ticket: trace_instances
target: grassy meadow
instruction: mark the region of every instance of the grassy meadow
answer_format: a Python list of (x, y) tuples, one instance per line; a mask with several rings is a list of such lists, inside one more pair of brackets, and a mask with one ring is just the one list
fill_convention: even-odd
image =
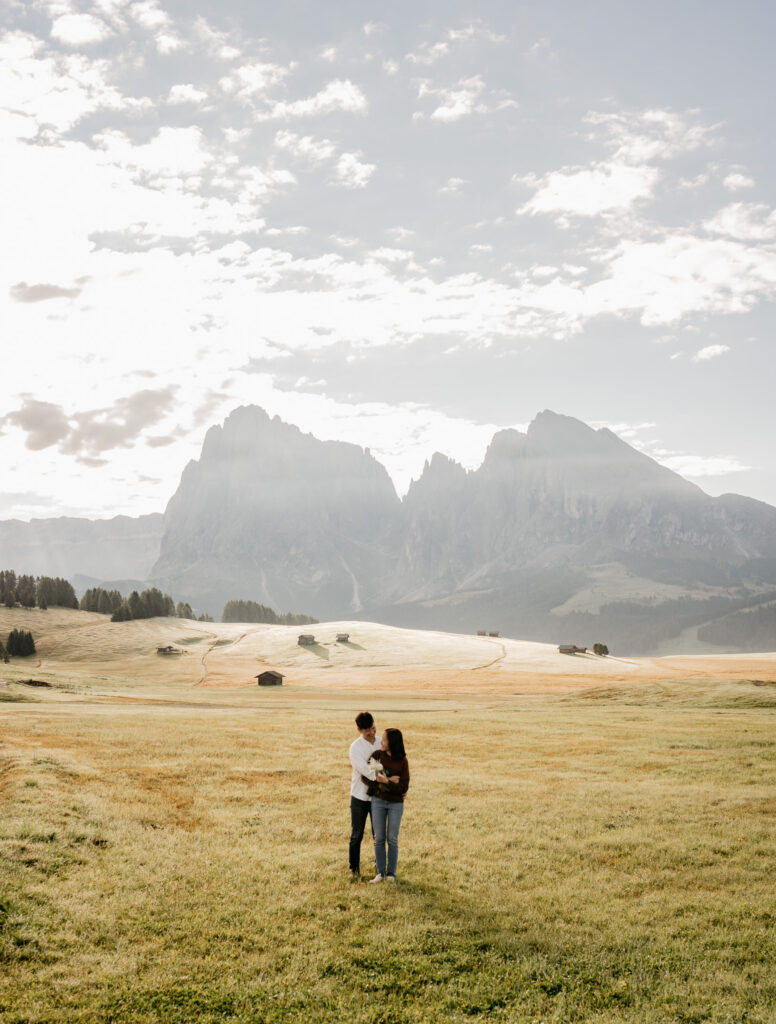
[[(775, 846), (776, 691), (770, 686), (707, 684), (531, 697), (380, 695), (378, 673), (371, 693), (357, 695), (307, 689), (255, 691), (233, 707), (63, 701), (47, 691), (10, 683), (0, 704), (0, 1020), (5, 1024), (100, 1022), (351, 1022), (361, 1024), (414, 1024), (422, 1022), (701, 1022), (771, 1024), (776, 1017)], [(379, 726), (396, 725), (404, 730), (413, 775), (402, 828), (397, 886), (350, 883), (347, 870), (349, 746), (354, 712), (371, 707)], [(373, 864), (366, 840), (362, 854), (365, 874)]]

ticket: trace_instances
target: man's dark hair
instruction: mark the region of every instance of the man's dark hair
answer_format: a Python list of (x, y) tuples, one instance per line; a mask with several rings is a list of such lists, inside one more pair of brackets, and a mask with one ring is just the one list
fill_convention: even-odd
[(406, 756), (402, 733), (398, 728), (386, 728), (386, 733), (391, 759), (396, 761), (403, 760)]
[(355, 721), (356, 725), (359, 730), (366, 730), (371, 728), (374, 724), (374, 719), (371, 713), (365, 711), (360, 713), (356, 716)]

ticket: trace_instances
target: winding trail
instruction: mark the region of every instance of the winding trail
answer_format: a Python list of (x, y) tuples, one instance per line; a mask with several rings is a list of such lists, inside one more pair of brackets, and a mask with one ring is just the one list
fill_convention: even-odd
[(501, 649), (501, 653), (499, 656), (484, 664), (473, 667), (472, 671), (476, 671), (488, 668), (506, 658), (506, 649), (504, 644), (491, 640), (486, 641)]
[(225, 646), (236, 647), (248, 636), (260, 631), (258, 630), (249, 630), (241, 634), (228, 644), (218, 644), (218, 639), (217, 634), (209, 633), (203, 634), (214, 639), (207, 650), (203, 653), (200, 661), (202, 672), (199, 680), (192, 687), (197, 687), (203, 684), (207, 678), (209, 674), (206, 661), (209, 656), (217, 646)]

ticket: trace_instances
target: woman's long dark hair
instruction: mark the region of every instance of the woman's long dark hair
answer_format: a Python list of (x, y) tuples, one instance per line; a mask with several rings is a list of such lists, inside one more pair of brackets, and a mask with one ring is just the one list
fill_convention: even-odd
[(386, 733), (390, 754), (391, 760), (403, 760), (406, 756), (402, 733), (398, 728), (386, 728)]

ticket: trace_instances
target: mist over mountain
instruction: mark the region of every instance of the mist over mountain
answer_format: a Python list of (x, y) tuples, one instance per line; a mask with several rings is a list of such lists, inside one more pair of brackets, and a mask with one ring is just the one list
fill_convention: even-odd
[(73, 517), (34, 519), (29, 522), (14, 520), (0, 521), (0, 566), (35, 575), (58, 576), (72, 581), (80, 575), (98, 580), (128, 578), (146, 579), (158, 557), (164, 524), (162, 514), (156, 513), (137, 517), (121, 515), (105, 520), (91, 520)]
[(208, 430), (199, 460), (188, 465), (166, 511), (160, 556), (151, 573), (171, 592), (220, 612), (227, 599), (248, 597), (281, 611), (318, 609), (327, 616), (358, 613), (381, 596), (389, 566), (389, 547), (384, 541), (400, 523), (401, 505), (386, 469), (367, 452), (352, 444), (320, 441), (254, 407), (236, 409), (223, 424)]
[[(485, 628), (518, 638), (589, 643), (597, 638), (623, 653), (653, 653), (663, 642), (701, 626), (713, 643), (714, 622), (727, 615), (724, 642), (730, 647), (736, 612), (776, 598), (776, 508), (735, 494), (715, 498), (631, 447), (607, 429), (594, 430), (578, 420), (546, 411), (538, 415), (525, 433), (505, 429), (495, 434), (479, 469), (468, 471), (448, 457), (436, 453), (401, 502), (384, 467), (368, 451), (344, 442), (320, 441), (256, 407), (241, 407), (208, 431), (199, 459), (188, 464), (163, 516), (90, 524), (76, 520), (40, 521), (36, 524), (0, 524), (0, 536), (22, 536), (28, 527), (26, 571), (110, 578), (146, 579), (201, 611), (218, 615), (228, 599), (251, 599), (283, 611), (305, 612), (321, 620), (360, 617), (398, 625), (471, 632)], [(32, 560), (33, 537), (43, 537), (47, 523), (46, 547)]]

